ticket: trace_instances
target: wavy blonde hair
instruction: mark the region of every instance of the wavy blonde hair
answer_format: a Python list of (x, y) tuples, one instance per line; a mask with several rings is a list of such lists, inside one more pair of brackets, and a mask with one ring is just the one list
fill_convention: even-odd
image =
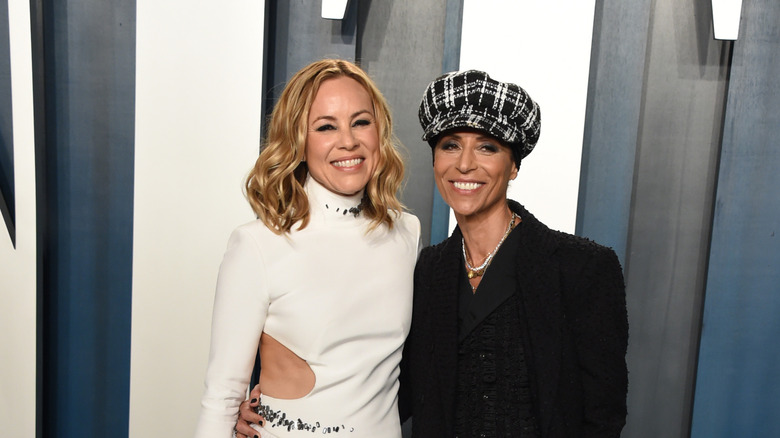
[(309, 221), (309, 202), (303, 187), (308, 171), (303, 160), (306, 142), (309, 111), (321, 84), (326, 80), (345, 76), (353, 79), (363, 86), (372, 100), (379, 140), (379, 159), (375, 170), (365, 188), (361, 214), (371, 220), (370, 231), (384, 223), (392, 229), (394, 220), (401, 212), (403, 207), (396, 195), (403, 181), (404, 167), (393, 132), (392, 121), (389, 107), (384, 97), (370, 78), (360, 67), (348, 61), (335, 59), (325, 59), (310, 64), (299, 71), (289, 80), (272, 112), (261, 152), (245, 183), (245, 194), (257, 216), (270, 229), (278, 234), (290, 232), (295, 223), (300, 222), (299, 230), (305, 228)]

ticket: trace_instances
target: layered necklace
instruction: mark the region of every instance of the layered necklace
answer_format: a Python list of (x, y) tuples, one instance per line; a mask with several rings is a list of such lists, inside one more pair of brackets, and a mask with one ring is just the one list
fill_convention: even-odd
[(522, 220), (517, 214), (513, 212), (506, 230), (503, 236), (495, 247), (493, 251), (490, 252), (481, 265), (476, 267), (472, 266), (465, 243), (465, 241), (462, 237), (462, 250), (466, 265), (468, 278), (471, 279), (482, 276), (500, 247), (510, 233), (516, 225), (515, 221), (518, 219)]

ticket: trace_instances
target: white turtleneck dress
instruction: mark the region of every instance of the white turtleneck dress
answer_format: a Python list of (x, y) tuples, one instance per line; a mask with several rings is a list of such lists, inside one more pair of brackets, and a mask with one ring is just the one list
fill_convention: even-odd
[(219, 272), (212, 321), (211, 348), (200, 417), (195, 438), (231, 438), (240, 402), (244, 400), (261, 333), (265, 332), (307, 362), (315, 376), (315, 384), (310, 393), (299, 399), (278, 399), (263, 395), (260, 400), (267, 420), (261, 431), (262, 437), (344, 436), (382, 438), (399, 438), (401, 434), (397, 406), (398, 379), (402, 347), (410, 327), (412, 305), (413, 271), (419, 249), (420, 225), (416, 216), (405, 213), (396, 219), (392, 231), (384, 225), (367, 234), (369, 219), (342, 212), (360, 204), (362, 193), (349, 197), (334, 194), (310, 177), (304, 183), (310, 206), (310, 223), (301, 231), (294, 226), (289, 234), (277, 235), (258, 220), (239, 227), (232, 234)]

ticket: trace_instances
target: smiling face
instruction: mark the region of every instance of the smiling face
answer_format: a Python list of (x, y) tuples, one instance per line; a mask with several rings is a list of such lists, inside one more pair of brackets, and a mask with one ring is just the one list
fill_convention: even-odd
[(305, 155), (309, 173), (315, 180), (334, 193), (345, 195), (352, 195), (364, 189), (375, 170), (379, 159), (379, 141), (372, 100), (366, 90), (356, 80), (343, 76), (323, 81), (319, 88), (312, 103), (308, 116)]
[(476, 218), (506, 211), (506, 196), (509, 181), (517, 177), (517, 169), (510, 149), (494, 137), (480, 131), (464, 130), (455, 130), (443, 134), (434, 147), (434, 177), (439, 190), (444, 200), (454, 211), (457, 218)]

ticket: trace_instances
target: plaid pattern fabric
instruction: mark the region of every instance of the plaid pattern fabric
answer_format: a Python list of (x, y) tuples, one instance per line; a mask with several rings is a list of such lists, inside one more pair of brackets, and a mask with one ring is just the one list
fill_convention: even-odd
[(475, 128), (486, 132), (512, 146), (518, 162), (532, 151), (538, 141), (541, 124), (539, 107), (521, 87), (511, 83), (505, 83), (494, 80), (485, 72), (474, 70), (448, 73), (431, 82), (425, 92), (419, 108), (418, 116), (424, 132), (422, 139), (429, 142), (445, 131), (455, 128)]

